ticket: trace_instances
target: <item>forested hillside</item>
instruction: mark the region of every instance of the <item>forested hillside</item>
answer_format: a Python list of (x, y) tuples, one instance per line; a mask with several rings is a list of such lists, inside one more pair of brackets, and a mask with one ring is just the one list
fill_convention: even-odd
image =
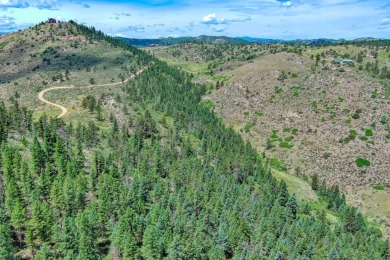
[(282, 44), (255, 44), (243, 46), (186, 43), (167, 47), (148, 48), (144, 50), (152, 53), (157, 57), (194, 75), (193, 82), (208, 83), (209, 94), (203, 98), (223, 121), (225, 125), (232, 127), (254, 146), (258, 152), (270, 158), (272, 167), (281, 172), (274, 175), (285, 179), (289, 188), (299, 196), (308, 194), (302, 186), (312, 183), (312, 176), (318, 175), (319, 179), (327, 182), (329, 186), (337, 184), (346, 195), (347, 201), (361, 209), (369, 220), (379, 223), (385, 235), (390, 236), (390, 144), (390, 40), (360, 40), (314, 46), (303, 44), (286, 43)]
[(0, 182), (0, 258), (7, 259), (254, 259), (388, 259), (390, 255), (389, 242), (382, 239), (380, 230), (366, 223), (362, 214), (345, 203), (345, 199), (336, 186), (329, 188), (318, 183), (316, 187), (324, 198), (327, 209), (333, 212), (337, 219), (332, 221), (325, 212), (297, 200), (294, 194), (289, 194), (285, 182), (279, 182), (271, 176), (268, 159), (259, 156), (254, 148), (233, 130), (224, 126), (207, 104), (201, 101), (207, 89), (201, 84), (194, 84), (190, 75), (91, 29), (77, 25), (82, 34), (99, 41), (109, 41), (110, 45), (132, 54), (129, 58), (139, 60), (139, 66), (151, 65), (143, 73), (118, 87), (122, 104), (127, 111), (121, 119), (111, 113), (109, 127), (101, 127), (95, 117), (97, 111), (92, 109), (90, 117), (74, 119), (70, 122), (42, 115), (34, 121), (32, 111), (21, 104), (19, 94), (0, 104), (1, 177)]

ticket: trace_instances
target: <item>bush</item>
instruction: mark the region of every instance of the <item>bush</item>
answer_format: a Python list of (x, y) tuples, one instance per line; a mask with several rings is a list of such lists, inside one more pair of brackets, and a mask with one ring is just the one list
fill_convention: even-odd
[(369, 138), (365, 136), (362, 136), (358, 138), (363, 141), (367, 141), (368, 139)]
[(282, 148), (286, 148), (291, 149), (294, 145), (287, 142), (282, 142), (278, 145)]
[(356, 113), (352, 115), (352, 118), (355, 119), (359, 119), (360, 118), (360, 114)]
[(376, 185), (372, 187), (374, 188), (372, 189), (379, 190), (384, 190), (384, 187), (380, 185)]
[(370, 129), (366, 129), (365, 131), (365, 135), (369, 137), (372, 136), (373, 136), (373, 131)]
[(278, 130), (274, 130), (272, 131), (273, 133), (271, 136), (271, 138), (278, 138), (278, 134), (277, 136)]
[(285, 138), (286, 143), (287, 142), (290, 142), (295, 138), (292, 136)]
[(246, 125), (244, 128), (245, 132), (248, 133), (251, 129), (253, 126), (254, 125)]
[(362, 158), (357, 158), (356, 163), (358, 167), (360, 167), (367, 166), (367, 167), (371, 165), (370, 161)]
[(256, 115), (260, 117), (264, 116), (264, 112), (255, 112)]

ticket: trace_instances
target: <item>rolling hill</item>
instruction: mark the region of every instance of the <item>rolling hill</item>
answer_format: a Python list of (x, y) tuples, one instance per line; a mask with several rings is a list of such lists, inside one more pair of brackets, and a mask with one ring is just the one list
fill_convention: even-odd
[[(389, 73), (387, 69), (390, 65), (389, 54), (389, 41), (359, 41), (324, 47), (301, 45), (269, 45), (253, 44), (245, 47), (190, 44), (145, 49), (167, 62), (193, 74), (196, 82), (208, 82), (210, 93), (205, 99), (214, 109), (223, 122), (237, 130), (247, 140), (266, 156), (275, 158), (274, 163), (276, 168), (311, 182), (310, 176), (316, 174), (330, 186), (336, 184), (346, 193), (349, 201), (368, 214), (371, 219), (381, 223), (386, 233), (390, 234), (388, 225), (390, 213), (388, 209), (390, 177), (389, 173), (390, 149), (390, 94)], [(336, 59), (342, 59), (348, 57), (356, 61), (351, 65), (340, 65), (332, 63)], [(294, 191), (299, 194), (299, 186)]]

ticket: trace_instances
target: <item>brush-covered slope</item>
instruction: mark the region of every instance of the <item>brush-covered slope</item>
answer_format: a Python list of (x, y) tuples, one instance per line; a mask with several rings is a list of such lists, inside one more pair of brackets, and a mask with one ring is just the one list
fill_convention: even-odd
[[(58, 109), (45, 105), (37, 99), (38, 93), (45, 88), (63, 86), (75, 86), (76, 90), (64, 90), (46, 94), (53, 101), (63, 102), (67, 107), (76, 111), (72, 115), (78, 115), (83, 96), (93, 93), (97, 97), (105, 91), (110, 92), (109, 87), (103, 88), (93, 88), (97, 85), (120, 82), (130, 77), (148, 63), (142, 55), (134, 56), (133, 50), (129, 51), (113, 46), (111, 42), (105, 41), (103, 35), (84, 32), (85, 28), (71, 23), (49, 24), (43, 23), (26, 30), (5, 35), (1, 37), (0, 64), (2, 68), (0, 72), (0, 98), (7, 99), (16, 93), (21, 103), (29, 108), (33, 108), (35, 112), (45, 111), (50, 115), (58, 114)], [(115, 89), (110, 96), (115, 97)], [(72, 94), (79, 92), (77, 97)], [(109, 103), (111, 98), (104, 102)]]
[(256, 150), (231, 129), (226, 128), (205, 103), (201, 102), (206, 88), (200, 84), (193, 84), (189, 75), (141, 52), (124, 46), (115, 39), (103, 36), (91, 29), (75, 25), (84, 36), (107, 41), (123, 53), (131, 56), (128, 62), (143, 61), (139, 66), (149, 66), (129, 81), (115, 86), (118, 96), (113, 102), (120, 104), (127, 113), (119, 121), (118, 114), (111, 113), (109, 127), (95, 125), (95, 117), (99, 112), (95, 108), (94, 95), (85, 98), (90, 117), (68, 118), (72, 111), (61, 120), (43, 115), (33, 122), (30, 111), (22, 107), (21, 97), (14, 95), (6, 105), (0, 102), (0, 141), (1, 145), (0, 184), (0, 250), (2, 259), (259, 259), (265, 258), (342, 259), (381, 259), (389, 257), (389, 244), (381, 239), (380, 231), (367, 223), (361, 213), (346, 205), (344, 196), (336, 189), (318, 185), (328, 210), (321, 210), (299, 201), (287, 191), (286, 184), (272, 177), (267, 161), (260, 158)]
[[(213, 93), (205, 99), (213, 103), (216, 112), (226, 124), (236, 129), (262, 153), (273, 158), (272, 165), (278, 169), (303, 178), (316, 174), (329, 185), (338, 184), (348, 195), (349, 200), (369, 214), (370, 218), (377, 220), (389, 235), (388, 227), (390, 212), (383, 198), (389, 198), (390, 124), (389, 41), (357, 41), (334, 46), (320, 47), (293, 45), (269, 45), (229, 46), (186, 44), (147, 50), (171, 64), (193, 73), (195, 79), (201, 82), (206, 80), (214, 85), (211, 89)], [(355, 62), (351, 65), (332, 64), (335, 59), (351, 59)], [(296, 193), (301, 193), (298, 186)]]

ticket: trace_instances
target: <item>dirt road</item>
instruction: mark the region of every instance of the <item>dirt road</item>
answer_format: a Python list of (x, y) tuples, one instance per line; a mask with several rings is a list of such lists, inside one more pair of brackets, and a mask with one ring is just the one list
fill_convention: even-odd
[[(76, 87), (72, 85), (69, 86), (65, 86), (53, 87), (42, 90), (38, 95), (38, 99), (43, 102), (52, 106), (54, 106), (60, 108), (62, 112), (61, 113), (57, 118), (60, 118), (64, 116), (68, 111), (66, 107), (54, 103), (49, 101), (44, 98), (44, 94), (49, 91), (63, 89), (71, 89)], [(137, 71), (135, 75), (132, 75), (127, 79), (122, 82), (111, 83), (96, 85), (86, 86), (82, 87), (82, 86), (77, 87), (77, 88), (81, 88), (100, 87), (113, 86), (126, 83), (127, 82), (134, 79), (136, 75), (138, 75), (142, 73), (147, 67), (145, 67)]]

